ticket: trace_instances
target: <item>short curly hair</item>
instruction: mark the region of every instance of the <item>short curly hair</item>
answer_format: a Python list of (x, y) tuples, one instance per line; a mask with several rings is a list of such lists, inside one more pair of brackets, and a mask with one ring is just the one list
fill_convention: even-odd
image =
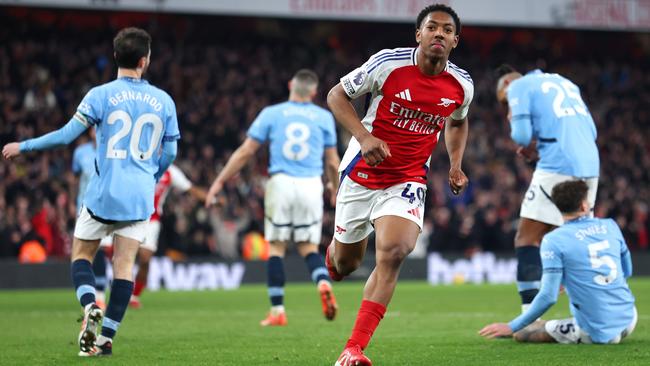
[(572, 180), (560, 183), (554, 186), (552, 190), (551, 197), (552, 200), (561, 213), (565, 214), (579, 211), (582, 201), (586, 199), (589, 188), (585, 182), (581, 180)]
[(434, 4), (424, 8), (418, 15), (416, 19), (416, 29), (420, 29), (423, 21), (430, 13), (439, 11), (444, 12), (450, 15), (454, 21), (455, 27), (455, 34), (459, 36), (461, 29), (461, 22), (459, 17), (457, 13), (450, 7), (446, 5), (442, 4)]
[(145, 30), (133, 27), (129, 27), (120, 30), (113, 40), (115, 59), (118, 67), (132, 69), (136, 68), (140, 59), (147, 56), (149, 53), (151, 45), (151, 37)]

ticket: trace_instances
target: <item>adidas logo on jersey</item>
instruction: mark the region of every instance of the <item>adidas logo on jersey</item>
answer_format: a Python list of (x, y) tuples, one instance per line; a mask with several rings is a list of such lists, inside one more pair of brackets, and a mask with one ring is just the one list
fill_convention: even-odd
[(409, 101), (412, 101), (409, 89), (408, 88), (404, 90), (394, 95), (398, 98)]
[(453, 104), (455, 103), (455, 101), (451, 99), (445, 98), (441, 98), (441, 102), (438, 104), (437, 105), (439, 106), (448, 107)]

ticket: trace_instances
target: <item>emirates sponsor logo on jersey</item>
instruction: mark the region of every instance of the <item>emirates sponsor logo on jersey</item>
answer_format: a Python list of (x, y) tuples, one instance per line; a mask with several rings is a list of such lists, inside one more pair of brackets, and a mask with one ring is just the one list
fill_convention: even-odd
[(419, 109), (413, 109), (405, 107), (396, 102), (391, 102), (389, 111), (397, 117), (393, 123), (396, 126), (414, 132), (424, 134), (433, 134), (441, 130), (444, 124), (445, 117), (440, 115), (436, 115), (422, 111)]
[(336, 225), (336, 232), (337, 234), (341, 234), (347, 231), (346, 229), (338, 225)]

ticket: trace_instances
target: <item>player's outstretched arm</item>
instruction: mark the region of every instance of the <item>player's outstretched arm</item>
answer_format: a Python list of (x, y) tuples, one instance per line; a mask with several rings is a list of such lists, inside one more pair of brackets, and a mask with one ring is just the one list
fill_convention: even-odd
[(205, 199), (205, 206), (208, 207), (215, 202), (215, 197), (221, 192), (224, 183), (238, 173), (248, 161), (257, 151), (261, 145), (258, 141), (250, 137), (247, 137), (240, 147), (234, 151), (224, 167), (212, 184)]
[(373, 136), (362, 124), (348, 96), (343, 89), (342, 85), (339, 83), (330, 90), (327, 97), (328, 106), (338, 122), (351, 133), (360, 144), (362, 156), (368, 165), (375, 166), (381, 163), (382, 161), (391, 156), (389, 147), (384, 141)]
[(205, 201), (205, 200), (207, 196), (207, 192), (204, 188), (200, 187), (193, 186), (188, 190), (189, 194), (195, 198), (200, 201)]
[(457, 120), (450, 118), (445, 128), (445, 142), (450, 161), (449, 182), (450, 187), (453, 193), (457, 195), (468, 185), (469, 180), (462, 170), (461, 166), (468, 135), (468, 120), (466, 117), (461, 120)]
[(522, 314), (509, 323), (494, 323), (486, 326), (479, 331), (479, 334), (487, 338), (493, 338), (506, 336), (510, 336), (514, 333), (518, 332), (526, 327), (544, 314), (557, 300), (563, 272), (559, 272), (544, 272), (542, 276), (540, 292), (536, 296), (528, 309)]
[(84, 132), (87, 128), (87, 126), (73, 118), (65, 125), (59, 129), (39, 137), (31, 139), (29, 139), (19, 143), (15, 142), (5, 145), (3, 149), (3, 156), (7, 159), (11, 159), (17, 156), (21, 153), (25, 152), (45, 150), (69, 144)]

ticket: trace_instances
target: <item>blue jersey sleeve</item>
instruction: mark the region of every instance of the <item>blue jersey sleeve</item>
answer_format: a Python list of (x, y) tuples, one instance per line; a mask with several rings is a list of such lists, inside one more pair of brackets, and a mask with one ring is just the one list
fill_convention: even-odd
[(547, 234), (543, 239), (540, 246), (540, 255), (542, 263), (543, 271), (545, 273), (562, 273), (564, 268), (563, 261), (563, 255), (561, 251), (556, 244), (554, 240), (555, 236), (551, 234)]
[(165, 132), (163, 136), (163, 142), (175, 141), (180, 139), (180, 133), (179, 129), (176, 109), (174, 101), (169, 96), (168, 101), (168, 114), (165, 125)]
[(631, 256), (625, 240), (619, 226), (617, 224), (613, 219), (608, 219), (610, 230), (616, 241), (618, 241), (620, 246), (620, 253), (621, 265), (623, 273), (625, 278), (629, 278), (632, 274), (633, 270)]
[(98, 123), (101, 119), (103, 111), (103, 104), (100, 97), (100, 92), (97, 88), (93, 88), (88, 92), (80, 103), (75, 114), (74, 114), (73, 118), (77, 120), (85, 126), (89, 127)]
[(272, 117), (270, 112), (268, 108), (264, 108), (257, 117), (252, 124), (248, 130), (247, 135), (261, 143), (264, 143), (268, 141), (270, 133), (270, 128), (272, 121)]
[(519, 79), (512, 82), (508, 88), (507, 93), (508, 104), (511, 110), (511, 137), (519, 145), (527, 146), (530, 142), (532, 137), (531, 97), (529, 88), (525, 80)]
[(335, 147), (337, 143), (336, 131), (335, 122), (332, 114), (327, 111), (326, 116), (327, 117), (326, 121), (324, 133), (324, 146), (327, 148), (331, 147)]
[(544, 314), (557, 300), (562, 278), (562, 273), (552, 272), (544, 272), (541, 281), (541, 287), (539, 292), (535, 297), (529, 308), (522, 314), (513, 320), (508, 324), (513, 332), (516, 332), (526, 327)]
[(162, 152), (160, 157), (158, 170), (154, 176), (157, 183), (164, 173), (174, 161), (177, 155), (177, 140), (172, 140), (170, 141), (163, 141), (162, 146)]
[(20, 143), (19, 148), (21, 152), (25, 152), (45, 150), (51, 149), (60, 146), (66, 145), (70, 143), (84, 132), (87, 127), (74, 118), (65, 125), (59, 129), (39, 137), (26, 140)]

